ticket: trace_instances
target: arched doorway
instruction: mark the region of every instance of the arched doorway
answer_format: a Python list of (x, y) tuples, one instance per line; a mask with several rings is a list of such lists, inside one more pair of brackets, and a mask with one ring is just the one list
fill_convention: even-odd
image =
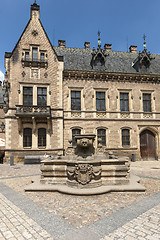
[(142, 158), (147, 160), (151, 159), (155, 159), (156, 157), (156, 145), (155, 136), (152, 132), (148, 130), (144, 130), (140, 135), (140, 148), (141, 156)]

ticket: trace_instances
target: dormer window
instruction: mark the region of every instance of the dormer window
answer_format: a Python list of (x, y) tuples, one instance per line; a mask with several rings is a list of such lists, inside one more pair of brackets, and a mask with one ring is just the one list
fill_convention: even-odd
[(101, 49), (100, 45), (99, 45), (97, 50), (93, 49), (92, 56), (91, 64), (92, 68), (96, 70), (101, 71), (105, 70), (105, 66), (106, 56), (107, 56), (105, 52)]
[(100, 53), (99, 53), (96, 58), (94, 64), (95, 69), (98, 70), (103, 70), (104, 65), (105, 63), (104, 59)]
[(32, 48), (32, 60), (34, 61), (38, 61), (38, 48)]
[(145, 73), (149, 71), (149, 68), (151, 64), (151, 62), (153, 58), (151, 56), (150, 52), (146, 52), (148, 51), (145, 49), (141, 52), (140, 51), (138, 56), (132, 64), (132, 66), (136, 71), (141, 73)]

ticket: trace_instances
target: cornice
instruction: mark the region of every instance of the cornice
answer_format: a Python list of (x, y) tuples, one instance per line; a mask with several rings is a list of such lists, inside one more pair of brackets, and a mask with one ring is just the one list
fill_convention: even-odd
[(105, 72), (89, 71), (71, 70), (64, 70), (63, 75), (63, 80), (91, 80), (108, 81), (127, 82), (136, 82), (155, 83), (160, 83), (160, 75), (156, 74), (146, 74), (128, 73), (123, 73)]

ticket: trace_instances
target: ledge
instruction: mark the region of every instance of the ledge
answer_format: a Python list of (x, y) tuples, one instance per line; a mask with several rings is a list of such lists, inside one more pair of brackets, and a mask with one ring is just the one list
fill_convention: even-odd
[(25, 188), (25, 191), (30, 192), (42, 191), (49, 192), (58, 192), (73, 195), (87, 196), (88, 195), (97, 195), (112, 192), (135, 192), (135, 191), (139, 192), (143, 192), (145, 191), (145, 187), (139, 184), (139, 177), (135, 176), (136, 175), (131, 175), (130, 179), (130, 183), (125, 185), (104, 185), (99, 187), (93, 188), (83, 189), (73, 188), (66, 185), (60, 184), (40, 184), (40, 179), (37, 178), (32, 184)]

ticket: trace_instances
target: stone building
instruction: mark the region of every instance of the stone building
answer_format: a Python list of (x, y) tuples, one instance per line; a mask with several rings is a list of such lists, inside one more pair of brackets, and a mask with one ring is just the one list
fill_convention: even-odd
[(129, 52), (116, 52), (111, 50), (111, 44), (105, 44), (102, 49), (99, 41), (97, 49), (90, 49), (90, 42), (85, 42), (83, 49), (66, 47), (65, 41), (59, 40), (58, 47), (52, 45), (40, 20), (40, 7), (35, 2), (31, 7), (31, 12), (30, 19), (25, 29), (12, 52), (5, 52), (5, 65), (6, 71), (3, 89), (4, 99), (3, 108), (5, 115), (5, 138), (6, 142), (5, 151), (5, 159), (8, 160), (10, 156), (14, 156), (16, 161), (21, 161), (27, 155), (57, 154), (58, 153), (65, 154), (75, 148), (75, 140), (74, 136), (78, 134), (96, 134), (95, 150), (108, 152), (112, 151), (120, 155), (129, 155), (136, 154), (136, 159), (158, 159), (160, 154), (160, 106), (159, 102), (160, 90), (160, 55), (148, 53), (144, 42), (144, 51), (137, 53), (137, 46), (131, 46)]

